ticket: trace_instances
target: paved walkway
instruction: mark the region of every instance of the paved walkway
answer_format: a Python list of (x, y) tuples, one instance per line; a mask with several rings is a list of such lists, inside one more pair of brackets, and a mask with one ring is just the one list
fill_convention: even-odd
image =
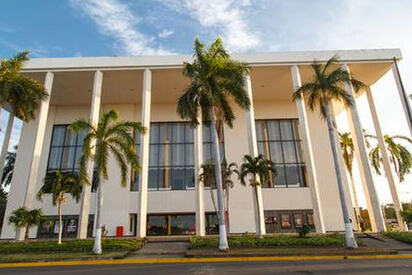
[(371, 247), (382, 248), (386, 248), (401, 251), (405, 251), (412, 252), (412, 245), (407, 243), (401, 242), (397, 240), (390, 238), (387, 237), (381, 234), (367, 234), (363, 233), (358, 236), (358, 237), (366, 246)]
[(134, 252), (130, 254), (126, 257), (127, 259), (140, 258), (152, 258), (155, 256), (158, 258), (180, 257), (184, 257), (188, 250), (189, 246), (189, 242), (179, 241), (158, 241), (154, 242), (149, 240), (149, 241), (141, 250)]

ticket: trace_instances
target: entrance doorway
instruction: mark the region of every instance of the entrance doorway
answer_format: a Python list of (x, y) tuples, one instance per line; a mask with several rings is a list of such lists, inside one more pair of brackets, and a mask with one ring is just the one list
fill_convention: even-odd
[(195, 214), (153, 214), (147, 216), (147, 236), (156, 236), (179, 235), (193, 235), (196, 233)]

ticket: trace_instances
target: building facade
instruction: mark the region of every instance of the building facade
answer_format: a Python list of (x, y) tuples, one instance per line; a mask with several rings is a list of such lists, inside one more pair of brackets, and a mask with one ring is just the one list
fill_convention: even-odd
[[(217, 220), (210, 193), (214, 191), (199, 182), (199, 166), (214, 159), (209, 127), (204, 125), (192, 128), (176, 114), (176, 100), (190, 81), (181, 75), (183, 61), (191, 61), (191, 56), (158, 56), (31, 59), (23, 69), (23, 73), (42, 82), (50, 94), (49, 100), (41, 104), (36, 120), (23, 125), (5, 217), (5, 221), (13, 210), (23, 205), (29, 208), (42, 208), (44, 214), (55, 222), (32, 228), (29, 235), (34, 238), (48, 238), (57, 236), (56, 209), (48, 196), (40, 203), (35, 197), (47, 172), (59, 170), (77, 172), (84, 134), (73, 134), (66, 127), (76, 119), (89, 119), (92, 124), (97, 124), (101, 112), (116, 108), (122, 119), (141, 122), (149, 130), (144, 135), (135, 135), (136, 147), (142, 168), (139, 174), (129, 173), (129, 181), (126, 189), (120, 186), (120, 170), (112, 157), (109, 161), (109, 179), (103, 182), (104, 203), (102, 211), (102, 220), (108, 236), (114, 236), (122, 231), (124, 236), (215, 234)], [(304, 224), (309, 224), (316, 232), (343, 231), (343, 220), (326, 123), (320, 117), (318, 112), (311, 112), (302, 101), (292, 102), (292, 92), (302, 84), (312, 78), (310, 64), (313, 60), (324, 61), (338, 53), (343, 66), (359, 79), (370, 86), (392, 68), (394, 57), (399, 60), (401, 56), (399, 49), (365, 50), (273, 53), (234, 55), (234, 58), (248, 64), (251, 70), (244, 83), (253, 103), (249, 111), (241, 110), (233, 103), (236, 118), (233, 128), (225, 126), (222, 130), (221, 153), (228, 162), (236, 162), (240, 165), (245, 154), (263, 154), (275, 162), (277, 174), (271, 177), (270, 183), (258, 189), (258, 198), (263, 204), (261, 224), (257, 224), (252, 189), (241, 185), (237, 178), (230, 194), (228, 217), (230, 233), (256, 232), (259, 228), (265, 233), (292, 232)], [(356, 106), (346, 109), (337, 102), (333, 107), (335, 115), (347, 111), (359, 158), (362, 182), (374, 231), (385, 230), (379, 201), (367, 159), (362, 161), (365, 147)], [(93, 235), (96, 196), (93, 186), (85, 186), (79, 204), (70, 199), (63, 207), (64, 236), (84, 238)], [(1, 235), (2, 239), (21, 237), (23, 232), (16, 232), (12, 226), (4, 222)], [(341, 156), (340, 168), (343, 175), (348, 208), (353, 209), (351, 194)], [(89, 176), (94, 175), (93, 162), (88, 162)], [(354, 213), (350, 211), (352, 222), (356, 219)], [(353, 93), (352, 87), (346, 87), (348, 93)]]

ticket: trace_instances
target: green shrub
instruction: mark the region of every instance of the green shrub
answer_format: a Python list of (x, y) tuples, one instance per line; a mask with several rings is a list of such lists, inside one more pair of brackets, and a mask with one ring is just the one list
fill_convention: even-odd
[(304, 237), (308, 234), (310, 233), (311, 229), (307, 224), (305, 224), (301, 227), (296, 228), (297, 234), (298, 232), (299, 237), (303, 238)]
[[(302, 238), (297, 235), (279, 235), (265, 236), (261, 239), (254, 235), (233, 236), (228, 238), (229, 247), (234, 248), (257, 248), (261, 247), (265, 248), (278, 247), (300, 247), (309, 246), (313, 247), (320, 246), (344, 246), (344, 239), (343, 235), (335, 234), (328, 235), (313, 235)], [(218, 237), (192, 237), (190, 240), (190, 247), (194, 249), (201, 248), (218, 248)]]
[(388, 231), (384, 233), (385, 236), (401, 241), (407, 243), (411, 243), (412, 245), (412, 232), (400, 232), (392, 231)]
[[(22, 242), (0, 242), (0, 254), (20, 253), (43, 252), (88, 252), (92, 251), (93, 243), (93, 239), (87, 240), (68, 240), (59, 245), (56, 241), (33, 241), (24, 243)], [(104, 251), (113, 251), (134, 250), (142, 247), (143, 241), (139, 239), (131, 239), (104, 239), (102, 242), (102, 247)]]

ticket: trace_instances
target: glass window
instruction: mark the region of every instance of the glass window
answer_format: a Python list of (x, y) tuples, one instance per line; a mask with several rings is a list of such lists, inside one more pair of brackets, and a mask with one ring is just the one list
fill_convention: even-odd
[(281, 219), (281, 228), (284, 229), (288, 229), (292, 228), (292, 226), (290, 216), (289, 214), (282, 214), (280, 215)]
[(293, 214), (294, 220), (294, 224), (295, 228), (297, 228), (302, 227), (304, 223), (304, 219), (303, 214), (299, 213), (297, 214)]
[(258, 152), (271, 159), (275, 164), (276, 176), (270, 177), (270, 184), (265, 184), (264, 187), (306, 187), (306, 171), (304, 162), (302, 156), (301, 142), (298, 129), (298, 119), (274, 119), (272, 120), (257, 120), (256, 124)]
[[(82, 155), (82, 148), (83, 140), (87, 133), (83, 132), (76, 134), (72, 132), (68, 129), (68, 125), (54, 125), (53, 129), (52, 138), (47, 169), (47, 173), (53, 172), (59, 170), (68, 172), (79, 173), (79, 167), (80, 159)], [(94, 173), (92, 182), (95, 183), (96, 179), (95, 173)], [(96, 184), (93, 184), (92, 191), (95, 191)]]
[(149, 177), (148, 188), (154, 190), (183, 190), (194, 187), (194, 155), (193, 130), (187, 122), (157, 123), (151, 123), (150, 130), (149, 168)]
[[(203, 159), (204, 163), (209, 163), (213, 162), (215, 158), (215, 154), (214, 152), (212, 139), (211, 126), (205, 125), (204, 124), (202, 128), (203, 138)], [(219, 147), (221, 160), (225, 159), (224, 140), (224, 133), (223, 129), (219, 129), (222, 134), (221, 139), (219, 142)], [(221, 123), (221, 127), (224, 127)]]

